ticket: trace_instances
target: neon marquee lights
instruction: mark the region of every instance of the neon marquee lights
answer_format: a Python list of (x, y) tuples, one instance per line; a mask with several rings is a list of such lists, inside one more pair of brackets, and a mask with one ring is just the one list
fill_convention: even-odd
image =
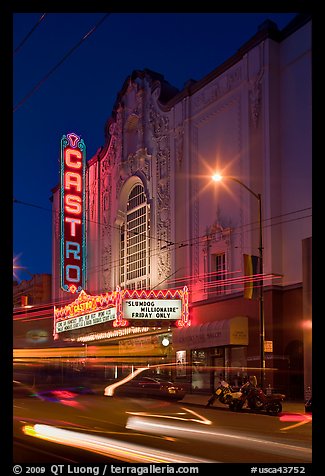
[(59, 321), (80, 316), (88, 313), (106, 309), (115, 305), (115, 293), (106, 293), (99, 295), (93, 296), (88, 294), (83, 290), (82, 290), (76, 300), (71, 303), (60, 308), (54, 307), (54, 318)]
[(108, 308), (101, 311), (94, 312), (90, 314), (82, 315), (70, 319), (58, 321), (56, 323), (55, 333), (59, 333), (82, 328), (95, 325), (100, 324), (111, 321), (115, 319), (115, 308)]
[(85, 180), (86, 148), (83, 140), (77, 134), (70, 133), (62, 136), (61, 143), (61, 254), (61, 288), (65, 291), (74, 293), (79, 292), (85, 287), (86, 271), (85, 206)]
[(97, 333), (94, 333), (90, 335), (80, 336), (76, 338), (76, 342), (84, 342), (82, 343), (90, 342), (95, 340), (108, 339), (113, 339), (130, 335), (135, 334), (146, 333), (153, 330), (149, 327), (128, 327), (116, 329), (109, 331)]
[[(139, 316), (131, 315), (130, 319), (133, 322), (137, 320), (164, 320), (170, 322), (170, 320), (176, 321), (177, 327), (186, 327), (190, 326), (188, 306), (188, 289), (186, 286), (182, 289), (152, 290), (121, 290), (118, 286), (116, 291), (102, 294), (95, 296), (88, 295), (83, 289), (76, 300), (69, 304), (60, 308), (54, 307), (54, 335), (57, 339), (57, 333), (62, 331), (112, 320), (115, 328), (127, 327), (130, 323), (125, 317), (129, 316), (128, 308), (132, 307)], [(107, 310), (111, 309), (108, 316), (104, 313), (100, 313), (101, 321), (96, 321), (98, 312)], [(77, 318), (80, 318), (74, 322), (63, 324), (62, 321), (70, 321)], [(148, 313), (148, 316), (143, 316), (142, 313)], [(144, 307), (144, 311), (140, 310)]]
[(120, 315), (117, 309), (117, 318), (116, 325), (119, 325), (118, 320), (122, 321), (120, 325), (124, 325), (125, 316), (130, 319), (142, 319), (175, 320), (178, 327), (184, 327), (190, 325), (188, 309), (188, 289), (186, 286), (182, 289), (152, 290), (124, 290), (120, 292), (123, 305), (123, 311)]

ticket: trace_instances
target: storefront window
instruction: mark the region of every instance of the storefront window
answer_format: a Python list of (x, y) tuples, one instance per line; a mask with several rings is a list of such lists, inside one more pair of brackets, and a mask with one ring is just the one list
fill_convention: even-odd
[(237, 386), (241, 386), (244, 380), (247, 376), (247, 349), (245, 345), (240, 347), (227, 347), (225, 350), (225, 367), (226, 365), (225, 373), (225, 380), (228, 381), (232, 385)]
[(181, 350), (176, 352), (176, 376), (179, 377), (185, 377), (186, 375), (186, 350)]
[(224, 379), (225, 366), (224, 359), (224, 348), (217, 348), (218, 352), (217, 352), (213, 355), (212, 356), (212, 364), (213, 368), (212, 375), (212, 390), (216, 388), (219, 382)]
[(210, 374), (208, 368), (208, 350), (192, 350), (191, 354), (192, 362), (192, 389), (196, 391), (210, 391)]

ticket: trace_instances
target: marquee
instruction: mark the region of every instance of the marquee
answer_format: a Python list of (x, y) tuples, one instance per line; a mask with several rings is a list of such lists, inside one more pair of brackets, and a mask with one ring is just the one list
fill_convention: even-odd
[(132, 327), (139, 320), (148, 322), (163, 321), (169, 324), (173, 321), (178, 328), (190, 326), (188, 306), (188, 288), (186, 287), (174, 290), (170, 289), (164, 290), (122, 290), (118, 287), (116, 291), (104, 293), (96, 296), (88, 295), (83, 289), (80, 293), (76, 300), (69, 304), (62, 307), (54, 307), (54, 324), (53, 335), (57, 339), (59, 333), (74, 330), (107, 322), (112, 321), (114, 327), (126, 327), (131, 323)]

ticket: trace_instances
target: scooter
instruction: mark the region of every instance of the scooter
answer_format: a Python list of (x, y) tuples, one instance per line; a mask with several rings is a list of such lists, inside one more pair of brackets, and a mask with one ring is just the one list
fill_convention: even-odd
[(233, 400), (237, 402), (240, 398), (241, 396), (241, 392), (234, 391), (234, 390), (226, 381), (222, 380), (220, 382), (209, 399), (206, 405), (207, 408), (215, 402), (215, 400), (219, 400), (222, 403), (229, 406), (229, 408), (233, 401)]
[(269, 414), (274, 416), (278, 414), (282, 411), (282, 402), (285, 398), (285, 394), (275, 393), (270, 395), (266, 395), (263, 390), (254, 385), (249, 381), (242, 385), (240, 390), (241, 396), (238, 401), (235, 405), (233, 409), (237, 410), (235, 411), (241, 410), (245, 403), (247, 403), (248, 408), (254, 411), (260, 412), (264, 411)]

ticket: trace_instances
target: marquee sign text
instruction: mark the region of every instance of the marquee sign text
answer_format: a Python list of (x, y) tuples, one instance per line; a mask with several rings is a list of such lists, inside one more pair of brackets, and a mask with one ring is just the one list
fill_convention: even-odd
[(91, 326), (114, 320), (116, 316), (115, 308), (108, 308), (108, 309), (85, 315), (81, 315), (77, 317), (68, 319), (63, 321), (57, 321), (55, 331), (57, 333), (79, 329), (84, 327)]
[(182, 308), (182, 304), (181, 300), (174, 300), (170, 299), (166, 300), (144, 300), (138, 299), (132, 300), (123, 300), (123, 317), (128, 320), (129, 319), (143, 319), (174, 320), (181, 319)]

